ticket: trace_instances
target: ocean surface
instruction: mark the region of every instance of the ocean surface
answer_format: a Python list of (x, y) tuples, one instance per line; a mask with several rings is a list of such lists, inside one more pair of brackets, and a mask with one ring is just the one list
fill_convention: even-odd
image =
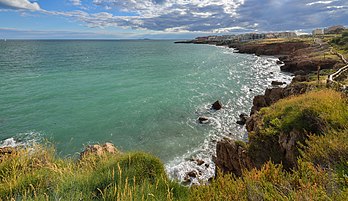
[[(207, 45), (175, 44), (171, 41), (0, 41), (0, 146), (15, 145), (47, 141), (52, 142), (61, 156), (73, 156), (82, 151), (85, 145), (96, 143), (113, 142), (121, 151), (140, 150), (154, 154), (164, 161), (169, 175), (173, 178), (183, 180), (186, 172), (194, 169), (200, 173), (198, 179), (206, 180), (214, 174), (214, 165), (210, 159), (215, 150), (216, 141), (227, 135), (235, 139), (246, 139), (246, 130), (235, 123), (242, 112), (249, 113), (254, 96), (263, 93), (273, 80), (290, 81), (290, 76), (282, 73), (274, 58), (234, 53), (232, 49)], [(219, 111), (214, 111), (209, 108), (215, 100), (220, 100), (225, 108)], [(209, 124), (199, 124), (196, 119), (201, 116), (211, 117)], [(192, 159), (202, 159), (206, 163), (200, 166)]]

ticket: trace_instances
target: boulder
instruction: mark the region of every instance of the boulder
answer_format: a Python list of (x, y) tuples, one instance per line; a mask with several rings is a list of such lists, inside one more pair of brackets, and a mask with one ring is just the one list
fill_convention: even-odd
[(307, 75), (297, 75), (292, 79), (292, 83), (299, 82), (308, 82), (309, 80), (309, 76)]
[(198, 118), (199, 123), (204, 124), (209, 123), (209, 117), (202, 116)]
[(284, 64), (284, 62), (279, 60), (275, 63), (279, 65)]
[(212, 109), (216, 110), (220, 110), (222, 107), (222, 105), (220, 101), (218, 100), (212, 104)]
[(277, 81), (273, 81), (270, 83), (274, 86), (283, 85), (287, 83), (285, 82)]
[(112, 143), (106, 143), (102, 145), (97, 144), (93, 145), (91, 145), (87, 146), (84, 151), (80, 153), (80, 159), (82, 159), (86, 157), (86, 156), (93, 155), (100, 156), (104, 155), (108, 153), (109, 154), (114, 154), (119, 153), (119, 152), (116, 148)]
[(246, 113), (243, 113), (239, 115), (240, 121), (239, 119), (236, 123), (240, 125), (245, 125), (246, 122), (249, 117)]

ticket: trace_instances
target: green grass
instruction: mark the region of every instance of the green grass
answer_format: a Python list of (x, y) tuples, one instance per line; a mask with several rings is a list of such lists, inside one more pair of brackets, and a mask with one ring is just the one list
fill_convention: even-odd
[[(259, 113), (257, 119), (257, 123), (258, 127), (257, 132), (253, 132), (249, 133), (249, 151), (254, 159), (257, 166), (260, 166), (271, 159), (274, 163), (283, 163), (286, 168), (290, 168), (293, 166), (294, 160), (285, 159), (281, 151), (281, 148), (279, 143), (280, 135), (290, 138), (292, 135), (296, 140), (296, 147), (299, 148), (301, 144), (306, 144), (307, 139), (310, 134), (317, 135), (322, 135), (327, 132), (343, 130), (348, 124), (348, 107), (346, 98), (340, 93), (332, 90), (322, 90), (318, 91), (310, 92), (304, 95), (282, 99), (275, 104), (267, 108), (263, 108)], [(299, 152), (295, 149), (295, 156), (299, 156)]]
[(344, 31), (341, 35), (336, 37), (331, 40), (331, 44), (338, 48), (338, 49), (343, 50), (346, 54), (348, 51), (348, 30)]
[(185, 200), (187, 197), (188, 189), (175, 182), (169, 180), (166, 176), (162, 162), (157, 158), (151, 155), (139, 152), (115, 155), (107, 154), (100, 157), (95, 155), (91, 155), (81, 160), (77, 160), (56, 158), (53, 148), (36, 146), (35, 148), (21, 149), (16, 155), (5, 156), (0, 163), (0, 200), (44, 200), (48, 199), (53, 200), (157, 200)]

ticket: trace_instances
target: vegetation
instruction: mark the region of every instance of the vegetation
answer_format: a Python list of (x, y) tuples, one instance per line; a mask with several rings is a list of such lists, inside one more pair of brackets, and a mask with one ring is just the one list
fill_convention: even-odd
[(338, 48), (339, 49), (346, 51), (348, 51), (348, 30), (344, 31), (341, 35), (342, 36), (336, 37), (335, 38), (331, 40), (331, 44), (332, 44)]
[[(208, 185), (195, 186), (188, 188), (168, 179), (165, 173), (163, 165), (159, 159), (148, 154), (136, 152), (132, 153), (105, 154), (101, 156), (91, 154), (79, 160), (57, 157), (53, 148), (38, 146), (19, 150), (12, 154), (0, 155), (0, 200), (146, 200), (345, 200), (348, 196), (348, 127), (348, 106), (346, 97), (339, 93), (331, 90), (322, 90), (281, 100), (270, 107), (261, 110), (258, 117), (258, 131), (250, 134), (249, 143), (237, 142), (250, 151), (252, 156), (262, 158), (263, 164), (257, 169), (245, 170), (242, 177), (237, 177), (231, 174), (220, 174)], [(287, 166), (283, 155), (276, 145), (281, 134), (289, 134), (295, 132), (303, 137), (297, 138), (296, 166)]]
[[(348, 196), (348, 122), (348, 110), (347, 99), (341, 93), (330, 90), (321, 90), (281, 100), (270, 107), (261, 110), (257, 119), (258, 128), (256, 132), (249, 133), (249, 142), (247, 146), (247, 151), (260, 168), (249, 171), (245, 170), (240, 178), (227, 174), (218, 176), (210, 185), (195, 187), (191, 189), (191, 199), (196, 200), (346, 200)], [(280, 135), (284, 135), (289, 139), (295, 136), (296, 146), (293, 151), (296, 157), (296, 164), (289, 163), (279, 145)]]
[(77, 162), (71, 159), (64, 159), (56, 158), (52, 148), (36, 146), (34, 149), (30, 148), (20, 150), (15, 154), (7, 155), (1, 158), (0, 169), (0, 200), (96, 200), (182, 200), (186, 198), (188, 189), (168, 179), (165, 174), (163, 164), (156, 157), (143, 153), (133, 153), (113, 155), (107, 154), (102, 156), (90, 155)]

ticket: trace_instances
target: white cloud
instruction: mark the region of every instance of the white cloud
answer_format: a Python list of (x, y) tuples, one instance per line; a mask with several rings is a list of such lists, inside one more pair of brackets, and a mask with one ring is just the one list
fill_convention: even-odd
[(81, 0), (70, 0), (71, 3), (76, 6), (80, 6), (81, 4)]
[(36, 11), (41, 10), (41, 9), (38, 3), (34, 2), (33, 3), (28, 0), (0, 0), (0, 8), (1, 6), (14, 9), (23, 9)]
[(310, 6), (318, 4), (330, 4), (335, 1), (317, 1), (315, 2), (308, 3), (305, 5)]

